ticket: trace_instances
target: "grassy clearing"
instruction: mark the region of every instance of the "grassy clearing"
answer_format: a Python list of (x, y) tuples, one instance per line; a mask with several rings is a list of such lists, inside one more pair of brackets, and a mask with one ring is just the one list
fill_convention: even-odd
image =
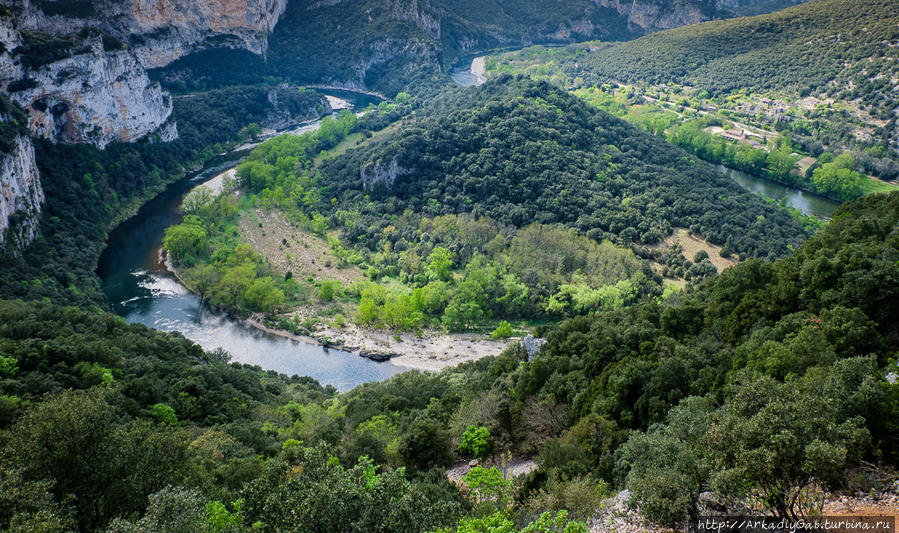
[(337, 157), (351, 149), (363, 146), (396, 131), (402, 124), (401, 120), (381, 130), (372, 133), (370, 137), (366, 138), (360, 133), (355, 133), (348, 136), (342, 141), (331, 149), (320, 152), (313, 160), (313, 164), (314, 168), (318, 168), (323, 161)]
[(870, 177), (866, 177), (862, 184), (863, 191), (865, 195), (876, 193), (888, 193), (899, 190), (899, 186)]

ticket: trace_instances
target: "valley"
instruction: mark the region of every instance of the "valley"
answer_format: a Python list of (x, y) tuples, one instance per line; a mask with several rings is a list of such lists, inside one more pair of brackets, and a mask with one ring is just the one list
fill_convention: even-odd
[(897, 519), (899, 380), (899, 153), (897, 149), (899, 12), (889, 0), (696, 0), (368, 1), (11, 0), (0, 12), (0, 531), (62, 533), (284, 532), (559, 533), (703, 530), (702, 517), (750, 516), (768, 523), (838, 517)]

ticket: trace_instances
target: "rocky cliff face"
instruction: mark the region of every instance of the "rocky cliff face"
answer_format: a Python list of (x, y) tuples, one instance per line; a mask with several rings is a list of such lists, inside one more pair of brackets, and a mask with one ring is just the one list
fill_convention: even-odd
[(360, 177), (365, 188), (369, 189), (375, 186), (379, 182), (385, 183), (388, 188), (392, 187), (397, 178), (413, 172), (409, 169), (403, 168), (398, 162), (398, 156), (394, 155), (389, 162), (379, 161), (366, 163), (360, 170)]
[(34, 136), (70, 143), (90, 143), (103, 147), (114, 141), (130, 142), (158, 129), (165, 123), (172, 110), (171, 98), (164, 94), (159, 85), (150, 81), (146, 72), (131, 53), (125, 50), (104, 51), (100, 36), (89, 40), (79, 53), (43, 66), (25, 70), (29, 82), (26, 88), (10, 92), (10, 97), (30, 113), (30, 130)]
[(38, 3), (30, 0), (20, 0), (19, 29), (49, 32), (60, 35), (72, 33), (84, 28), (97, 28), (127, 43), (143, 66), (147, 68), (161, 67), (191, 52), (211, 45), (242, 48), (257, 54), (263, 54), (267, 47), (267, 38), (285, 9), (287, 0), (90, 0), (79, 3), (79, 9), (73, 9), (70, 2), (47, 0)]
[[(171, 100), (156, 83), (150, 81), (146, 69), (163, 66), (185, 55), (208, 46), (242, 48), (261, 55), (267, 49), (267, 38), (286, 6), (286, 0), (87, 0), (79, 2), (48, 0), (16, 0), (5, 15), (0, 12), (0, 41), (4, 44), (0, 57), (0, 85), (31, 114), (30, 126), (34, 135), (62, 142), (91, 143), (101, 147), (113, 141), (131, 142), (156, 131), (162, 139), (172, 139), (175, 125), (166, 123), (172, 109)], [(38, 35), (30, 32), (40, 32), (57, 36), (84, 35), (73, 39), (73, 47), (48, 62), (23, 61), (21, 51), (28, 36)]]
[(36, 234), (40, 206), (44, 199), (44, 194), (40, 183), (33, 146), (29, 138), (22, 136), (17, 136), (13, 150), (7, 153), (0, 153), (0, 244), (9, 244), (15, 249), (21, 249), (33, 240)]
[(598, 6), (613, 9), (626, 18), (630, 26), (646, 31), (654, 31), (668, 29), (702, 22), (710, 19), (713, 15), (707, 8), (696, 3), (664, 3), (642, 0), (625, 1), (619, 0), (595, 0)]

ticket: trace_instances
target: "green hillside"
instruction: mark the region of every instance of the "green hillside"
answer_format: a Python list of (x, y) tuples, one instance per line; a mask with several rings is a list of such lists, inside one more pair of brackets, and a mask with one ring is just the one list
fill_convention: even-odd
[[(895, 2), (872, 0), (854, 2), (819, 0), (766, 15), (699, 24), (658, 33), (625, 43), (589, 42), (558, 48), (534, 47), (487, 58), (487, 73), (521, 73), (575, 90), (581, 96), (656, 133), (677, 136), (670, 126), (679, 121), (696, 130), (718, 127), (732, 128), (740, 149), (765, 148), (768, 153), (779, 150), (785, 143), (768, 144), (779, 134), (793, 149), (812, 159), (791, 169), (764, 171), (737, 163), (738, 168), (845, 200), (871, 190), (889, 190), (889, 185), (855, 176), (854, 185), (835, 190), (824, 175), (814, 176), (818, 158), (849, 152), (861, 171), (887, 181), (899, 178), (899, 137), (895, 118), (899, 103), (899, 90), (895, 87), (899, 12)], [(731, 151), (738, 146), (725, 147), (722, 139), (701, 132), (688, 143), (701, 156), (719, 163), (726, 157), (707, 158), (703, 153)], [(625, 87), (613, 95), (617, 85)], [(763, 151), (755, 159), (768, 157)]]
[[(549, 85), (505, 76), (470, 94), (460, 91), (432, 105), (442, 110), (403, 126), (398, 132), (372, 146), (349, 153), (322, 166), (323, 183), (345, 206), (357, 204), (366, 196), (372, 201), (362, 214), (373, 217), (349, 230), (349, 241), (377, 247), (377, 236), (388, 222), (377, 218), (379, 213), (400, 215), (405, 210), (431, 215), (470, 213), (520, 228), (532, 222), (569, 225), (598, 240), (608, 238), (623, 245), (655, 244), (676, 226), (690, 228), (714, 244), (725, 245), (740, 255), (777, 258), (799, 244), (806, 234), (788, 214), (745, 191), (709, 165), (651, 135), (590, 106), (579, 99)], [(404, 170), (391, 185), (381, 182), (364, 185), (360, 177), (364, 168), (387, 167), (394, 161)]]
[(585, 74), (595, 73), (604, 79), (690, 85), (718, 94), (745, 89), (753, 91), (776, 89), (788, 90), (804, 96), (810, 94), (829, 96), (845, 101), (859, 100), (859, 105), (880, 119), (891, 120), (899, 97), (891, 80), (896, 77), (899, 35), (899, 5), (888, 0), (819, 0), (765, 15), (699, 24), (658, 33), (630, 42), (601, 48), (594, 52), (583, 46), (578, 53), (578, 61)]

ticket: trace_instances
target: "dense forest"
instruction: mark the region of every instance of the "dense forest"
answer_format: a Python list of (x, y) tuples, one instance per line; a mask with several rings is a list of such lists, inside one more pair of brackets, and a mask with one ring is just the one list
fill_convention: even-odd
[[(151, 138), (135, 144), (115, 143), (102, 150), (86, 145), (66, 145), (40, 140), (34, 144), (42, 182), (47, 198), (43, 207), (39, 230), (41, 235), (22, 253), (0, 253), (0, 298), (49, 299), (56, 302), (81, 305), (106, 305), (94, 271), (106, 235), (113, 225), (136, 210), (138, 206), (189, 170), (203, 164), (235, 142), (252, 134), (245, 126), (264, 123), (269, 115), (276, 111), (291, 113), (297, 119), (318, 117), (326, 110), (327, 102), (322, 94), (311, 91), (298, 92), (294, 89), (250, 87), (233, 87), (193, 95), (188, 98), (175, 98), (173, 116), (179, 131), (179, 139), (169, 143), (156, 142)], [(267, 98), (270, 91), (278, 91), (281, 107), (275, 111)]]
[(771, 258), (782, 256), (806, 236), (798, 223), (783, 211), (769, 207), (762, 200), (745, 191), (711, 167), (684, 152), (549, 85), (521, 78), (505, 77), (489, 83), (475, 93), (457, 92), (432, 104), (441, 111), (404, 126), (398, 132), (370, 146), (324, 163), (320, 171), (324, 184), (338, 200), (335, 210), (357, 205), (362, 220), (346, 230), (347, 241), (374, 249), (381, 246), (379, 234), (406, 210), (429, 215), (469, 213), (519, 228), (531, 222), (572, 226), (597, 241), (606, 238), (623, 245), (657, 243), (676, 226), (688, 228), (715, 244), (727, 245), (733, 254)]
[[(808, 516), (826, 490), (844, 486), (850, 471), (865, 490), (880, 490), (875, 477), (865, 477), (862, 465), (896, 465), (898, 397), (883, 375), (894, 370), (899, 318), (899, 194), (872, 196), (842, 207), (829, 225), (790, 256), (771, 263), (751, 259), (708, 281), (689, 294), (597, 313), (542, 328), (548, 342), (532, 361), (518, 346), (501, 355), (437, 373), (410, 372), (339, 395), (314, 383), (229, 363), (225, 353), (205, 353), (190, 342), (95, 312), (40, 303), (0, 303), (0, 363), (2, 399), (0, 528), (11, 531), (196, 531), (293, 530), (301, 526), (310, 531), (483, 531), (490, 525), (500, 531), (585, 531), (575, 520), (587, 519), (611, 488), (628, 487), (648, 518), (673, 527), (693, 518), (699, 493), (712, 491), (724, 501), (759, 506), (780, 517)], [(536, 454), (539, 470), (513, 485), (493, 468), (477, 467), (464, 479), (465, 491), (448, 482), (442, 469), (460, 457), (502, 458), (508, 453)]]
[(899, 15), (895, 3), (884, 0), (847, 1), (843, 0), (827, 0), (807, 3), (771, 14), (706, 23), (661, 32), (625, 43), (594, 48), (582, 47), (578, 58), (584, 75), (597, 74), (600, 82), (612, 79), (658, 83), (672, 82), (699, 87), (713, 94), (744, 90), (789, 89), (803, 95), (814, 94), (828, 95), (847, 101), (860, 99), (861, 108), (868, 109), (877, 117), (890, 120), (896, 104), (896, 95), (889, 79), (894, 68), (893, 47), (883, 45), (899, 39), (893, 20)]
[[(261, 57), (234, 48), (201, 50), (150, 74), (171, 92), (179, 139), (164, 143), (161, 134), (104, 148), (34, 140), (45, 200), (37, 237), (25, 250), (0, 250), (0, 532), (208, 533), (235, 532), (587, 533), (608, 501), (624, 502), (657, 527), (691, 531), (700, 515), (720, 511), (792, 519), (818, 518), (835, 495), (896, 495), (899, 466), (899, 191), (866, 175), (898, 177), (896, 121), (899, 6), (891, 0), (817, 0), (773, 14), (695, 25), (623, 42), (651, 31), (593, 0), (472, 0), (305, 2), (290, 0)], [(162, 245), (181, 282), (201, 295), (200, 307), (298, 335), (353, 326), (398, 341), (505, 339), (505, 351), (437, 371), (409, 371), (346, 391), (234, 361), (224, 349), (208, 351), (178, 333), (163, 333), (110, 314), (94, 268), (109, 231), (168, 185), (248, 141), (257, 141), (217, 193), (200, 186), (183, 198), (183, 221), (166, 229)], [(746, 191), (713, 165), (723, 164), (846, 201), (829, 220), (815, 219)], [(108, 50), (130, 46), (126, 39), (87, 29), (68, 35), (24, 31), (17, 58), (33, 67), (64, 57), (92, 38)], [(589, 39), (606, 39), (558, 47), (532, 47), (487, 58), (489, 80), (480, 87), (454, 87), (445, 74), (451, 64), (476, 51)], [(391, 96), (376, 106), (333, 113), (324, 94), (294, 84), (351, 84)], [(0, 93), (0, 156), (27, 130), (27, 113)], [(674, 5), (707, 18), (730, 16), (711, 0), (645, 1), (663, 15)], [(94, 1), (37, 1), (47, 15), (96, 16)], [(315, 132), (262, 139), (261, 131), (324, 116)], [(301, 253), (322, 263), (324, 275), (283, 267)], [(794, 0), (770, 0), (734, 8), (746, 14)], [(247, 237), (279, 230), (267, 251)]]

